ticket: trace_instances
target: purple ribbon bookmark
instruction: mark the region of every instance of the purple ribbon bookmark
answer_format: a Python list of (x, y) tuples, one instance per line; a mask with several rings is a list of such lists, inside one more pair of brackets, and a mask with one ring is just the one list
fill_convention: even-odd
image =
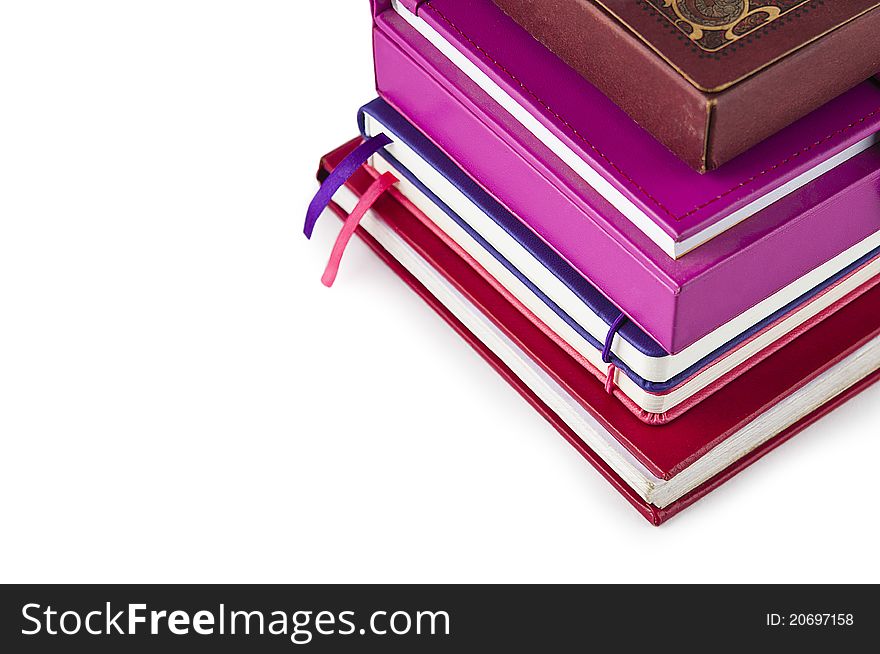
[(330, 202), (335, 194), (356, 171), (376, 152), (392, 142), (391, 138), (382, 133), (364, 142), (349, 154), (330, 174), (323, 183), (311, 202), (307, 211), (304, 229), (305, 236), (310, 240), (318, 219)]

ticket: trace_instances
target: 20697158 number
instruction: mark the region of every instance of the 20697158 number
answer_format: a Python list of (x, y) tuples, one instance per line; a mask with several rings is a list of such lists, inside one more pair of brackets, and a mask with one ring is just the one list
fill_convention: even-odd
[(854, 616), (850, 614), (816, 613), (809, 613), (805, 614), (789, 614), (789, 626), (851, 626), (854, 622)]

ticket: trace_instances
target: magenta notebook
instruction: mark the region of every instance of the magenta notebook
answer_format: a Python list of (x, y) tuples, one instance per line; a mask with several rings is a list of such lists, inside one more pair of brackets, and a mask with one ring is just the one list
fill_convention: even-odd
[[(579, 199), (589, 201), (578, 188), (587, 184), (673, 258), (677, 258), (752, 215), (781, 195), (793, 192), (828, 169), (846, 161), (875, 144), (880, 126), (880, 85), (867, 81), (715, 171), (703, 176), (687, 166), (601, 93), (547, 50), (489, 0), (430, 0), (423, 2), (393, 2), (390, 9), (439, 50), (460, 73), (470, 79), (556, 155), (559, 164), (569, 167), (582, 182), (568, 189)], [(761, 115), (747, 118), (758, 125)]]
[[(678, 352), (743, 313), (783, 292), (820, 266), (837, 266), (836, 257), (850, 258), (871, 247), (880, 226), (880, 148), (873, 146), (856, 154), (676, 260), (572, 170), (539, 139), (387, 3), (377, 3), (374, 35), (377, 81), (380, 94), (494, 196), (670, 353)], [(581, 119), (632, 162), (651, 184), (667, 184), (680, 200), (687, 186), (698, 187), (694, 199), (720, 195), (712, 180), (757, 169), (762, 160), (768, 170), (760, 176), (761, 192), (771, 193), (812, 166), (807, 156), (834, 156), (854, 147), (864, 147), (874, 130), (880, 89), (871, 81), (836, 101), (831, 111), (820, 110), (719, 171), (700, 176), (676, 160), (595, 89), (581, 108)], [(537, 43), (533, 53), (527, 40), (515, 40), (517, 27), (489, 2), (460, 2), (474, 12), (456, 11), (460, 3), (422, 2), (417, 13), (438, 35), (441, 27), (427, 19), (438, 7), (457, 29), (447, 25), (449, 34), (475, 43), (474, 62), (489, 49), (474, 39), (484, 27), (492, 34), (493, 61), (509, 71), (518, 65), (544, 79), (561, 79), (560, 64)], [(749, 182), (713, 204), (711, 217), (708, 206), (688, 217), (678, 235), (724, 220), (720, 206), (737, 207), (759, 194)], [(577, 75), (571, 82), (586, 94), (592, 88)], [(818, 139), (817, 134), (839, 124), (832, 139)], [(792, 157), (796, 142), (808, 150)], [(771, 163), (779, 158), (789, 159), (784, 168)], [(489, 18), (480, 12), (491, 8), (497, 13)]]

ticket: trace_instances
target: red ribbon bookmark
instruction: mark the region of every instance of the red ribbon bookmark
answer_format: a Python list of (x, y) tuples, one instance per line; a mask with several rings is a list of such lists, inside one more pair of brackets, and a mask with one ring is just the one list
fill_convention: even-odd
[(327, 265), (321, 281), (328, 288), (332, 286), (337, 276), (341, 260), (349, 242), (362, 219), (380, 197), (399, 180), (392, 173), (385, 173), (375, 180), (361, 198), (355, 208), (346, 219), (334, 245)]

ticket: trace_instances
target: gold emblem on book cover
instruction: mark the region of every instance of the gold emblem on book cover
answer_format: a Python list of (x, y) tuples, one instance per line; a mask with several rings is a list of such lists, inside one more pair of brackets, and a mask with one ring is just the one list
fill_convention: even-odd
[(717, 52), (777, 20), (789, 12), (810, 2), (813, 0), (777, 0), (773, 1), (753, 0), (647, 0), (649, 4), (662, 14), (692, 41), (698, 47), (707, 52)]

